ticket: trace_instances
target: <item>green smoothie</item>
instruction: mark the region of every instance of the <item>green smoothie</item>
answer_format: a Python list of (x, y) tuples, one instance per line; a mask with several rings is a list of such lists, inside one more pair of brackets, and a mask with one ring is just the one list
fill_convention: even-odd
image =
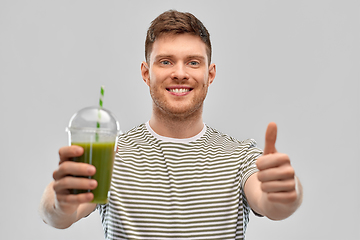
[(93, 190), (86, 190), (72, 189), (71, 193), (75, 194), (87, 192), (91, 192), (95, 195), (92, 203), (107, 203), (108, 199), (107, 198), (110, 187), (114, 158), (115, 150), (114, 152), (115, 142), (98, 142), (88, 143), (72, 142), (72, 145), (76, 145), (81, 146), (84, 150), (84, 154), (79, 157), (73, 158), (73, 161), (86, 163), (94, 165), (96, 168), (96, 172), (93, 176), (88, 178), (94, 179), (98, 182), (98, 186)]

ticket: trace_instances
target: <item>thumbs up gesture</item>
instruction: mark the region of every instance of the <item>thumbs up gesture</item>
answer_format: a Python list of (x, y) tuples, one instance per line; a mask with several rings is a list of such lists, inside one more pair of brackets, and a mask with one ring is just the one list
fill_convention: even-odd
[(297, 180), (295, 176), (295, 172), (293, 168), (290, 163), (290, 159), (288, 155), (281, 153), (277, 152), (275, 146), (277, 135), (277, 125), (274, 123), (270, 123), (267, 128), (265, 139), (265, 146), (263, 156), (259, 157), (256, 163), (257, 167), (259, 171), (257, 175), (261, 185), (261, 189), (267, 196), (268, 201), (275, 203), (287, 204), (291, 204), (296, 202), (299, 198), (299, 192), (297, 188)]

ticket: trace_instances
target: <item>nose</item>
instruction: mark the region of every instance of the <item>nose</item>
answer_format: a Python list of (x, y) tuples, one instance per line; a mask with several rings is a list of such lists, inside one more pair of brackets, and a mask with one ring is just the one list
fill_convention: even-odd
[(186, 66), (183, 64), (178, 63), (173, 67), (173, 71), (171, 75), (171, 78), (175, 80), (181, 81), (182, 80), (188, 80), (189, 78), (189, 76), (186, 69)]

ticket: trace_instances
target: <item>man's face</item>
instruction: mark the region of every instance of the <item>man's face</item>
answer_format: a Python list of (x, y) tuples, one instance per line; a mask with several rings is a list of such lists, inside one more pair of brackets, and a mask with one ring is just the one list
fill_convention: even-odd
[(212, 82), (216, 73), (215, 64), (209, 65), (206, 52), (206, 45), (201, 41), (200, 37), (189, 34), (169, 35), (162, 36), (155, 41), (151, 52), (149, 65), (143, 61), (142, 66), (142, 75), (144, 80), (150, 88), (150, 93), (153, 100), (153, 110), (157, 112), (171, 117), (180, 118), (185, 118), (195, 114), (202, 114), (202, 110), (203, 102), (207, 94), (208, 87)]

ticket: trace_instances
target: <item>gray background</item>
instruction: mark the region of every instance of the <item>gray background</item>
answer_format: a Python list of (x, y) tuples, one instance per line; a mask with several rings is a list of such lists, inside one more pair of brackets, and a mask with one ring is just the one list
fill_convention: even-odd
[(294, 167), (304, 186), (304, 202), (300, 209), (287, 220), (276, 222), (251, 215), (246, 239), (288, 240), (293, 239), (360, 239), (359, 202), (359, 42), (359, 1), (338, 0), (288, 1), (99, 1), (92, 0), (34, 1), (1, 0), (0, 5), (0, 36), (1, 156), (0, 179), (1, 198), (0, 239), (104, 239), (98, 211), (66, 230), (56, 230), (42, 223), (37, 211), (40, 198), (45, 187), (52, 179), (52, 173), (58, 162), (58, 148), (67, 144), (66, 126), (73, 113), (86, 106), (98, 104), (100, 84), (106, 87), (104, 105), (118, 117), (123, 131), (148, 120), (151, 113), (151, 98), (140, 74), (140, 64), (143, 60), (145, 33), (150, 22), (162, 12), (172, 8), (193, 13), (201, 19), (210, 32), (213, 45), (213, 62), (217, 64), (217, 75), (205, 103), (204, 122), (239, 139), (254, 138), (260, 147), (264, 147), (264, 135), (268, 121), (278, 122), (277, 149), (290, 155)]

